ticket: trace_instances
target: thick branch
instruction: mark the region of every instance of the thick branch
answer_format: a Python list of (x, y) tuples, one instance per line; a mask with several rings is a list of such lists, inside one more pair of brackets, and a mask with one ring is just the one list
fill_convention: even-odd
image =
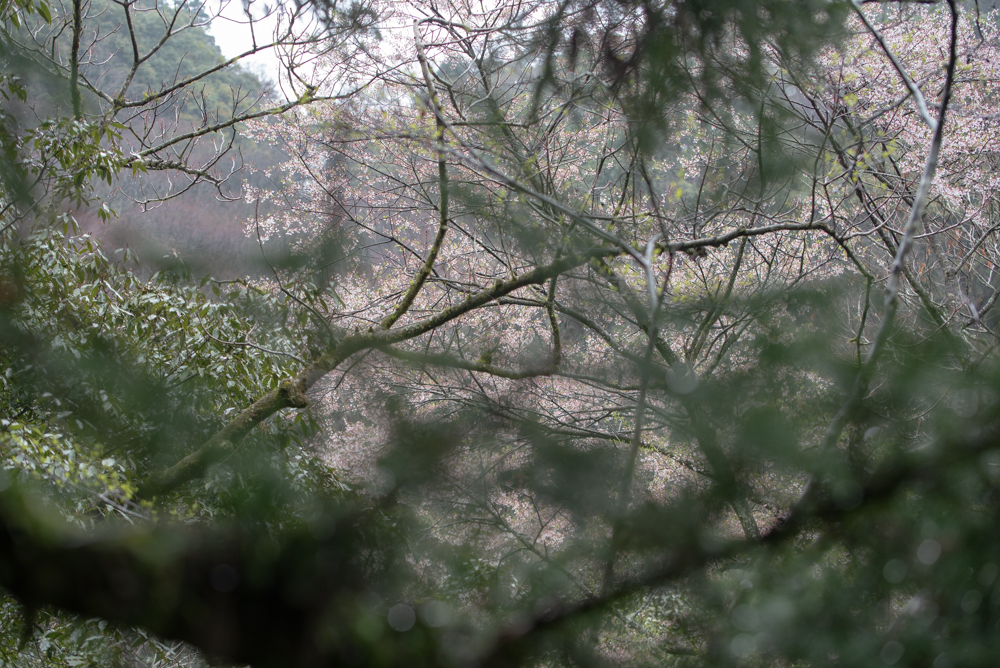
[(286, 408), (304, 408), (309, 404), (305, 396), (305, 388), (301, 378), (283, 380), (279, 386), (256, 401), (194, 452), (188, 455), (167, 469), (151, 476), (150, 480), (140, 487), (139, 496), (144, 497), (169, 489), (198, 476), (208, 465), (231, 453), (235, 447), (245, 438), (252, 428), (280, 410)]
[(152, 476), (149, 481), (140, 487), (140, 496), (165, 492), (200, 475), (206, 467), (232, 451), (254, 427), (283, 408), (299, 408), (307, 406), (306, 392), (321, 378), (336, 368), (350, 356), (360, 351), (374, 348), (381, 349), (425, 334), (475, 309), (523, 287), (541, 284), (581, 265), (592, 259), (617, 254), (618, 249), (596, 248), (586, 253), (570, 255), (506, 281), (498, 280), (493, 286), (470, 296), (460, 303), (423, 320), (398, 329), (373, 331), (347, 336), (313, 361), (294, 378), (288, 379), (238, 414), (231, 422), (196, 450), (166, 470)]
[(449, 193), (444, 134), (445, 127), (438, 97), (420, 38), (418, 24), (414, 22), (414, 37), (421, 67), (428, 90), (428, 104), (436, 117), (436, 137), (439, 147), (438, 167), (439, 173), (439, 225), (435, 239), (424, 263), (411, 283), (406, 293), (396, 309), (380, 323), (381, 329), (388, 329), (408, 311), (432, 270), (448, 229)]
[(555, 370), (551, 363), (542, 368), (517, 371), (496, 366), (491, 363), (480, 361), (471, 362), (461, 358), (444, 354), (431, 354), (412, 352), (389, 346), (378, 348), (386, 354), (397, 359), (414, 364), (423, 365), (430, 365), (481, 373), (512, 380), (517, 380), (534, 377), (551, 375)]
[(768, 550), (779, 549), (798, 536), (804, 527), (817, 520), (836, 524), (848, 518), (860, 517), (884, 500), (891, 498), (911, 482), (920, 480), (924, 494), (947, 482), (946, 472), (954, 465), (980, 457), (984, 451), (997, 449), (999, 434), (993, 429), (989, 434), (973, 439), (950, 439), (933, 447), (909, 453), (904, 459), (889, 459), (875, 471), (860, 491), (862, 502), (849, 508), (834, 498), (820, 485), (812, 484), (781, 522), (755, 540), (705, 541), (697, 522), (681, 523), (692, 528), (691, 532), (674, 542), (675, 547), (655, 567), (635, 575), (609, 592), (577, 603), (554, 606), (528, 621), (518, 619), (518, 624), (499, 636), (489, 655), (480, 665), (497, 667), (518, 664), (530, 652), (537, 637), (570, 621), (604, 609), (640, 591), (675, 581), (697, 568), (757, 551), (762, 547)]
[(70, 89), (73, 112), (75, 120), (81, 120), (83, 116), (81, 95), (79, 87), (79, 53), (82, 28), (82, 0), (73, 0), (73, 28), (70, 58)]
[[(371, 548), (361, 542), (365, 520), (357, 515), (328, 514), (322, 529), (325, 539), (306, 531), (285, 533), (276, 541), (265, 532), (215, 526), (204, 530), (181, 526), (148, 526), (113, 535), (78, 534), (57, 515), (48, 522), (38, 500), (11, 488), (0, 494), (0, 584), (15, 595), (29, 610), (50, 605), (85, 616), (141, 627), (164, 638), (183, 640), (228, 663), (266, 668), (310, 668), (334, 665), (373, 665), (375, 645), (353, 633), (358, 599), (367, 583), (351, 557)], [(379, 665), (423, 665), (402, 634), (386, 635), (378, 640), (377, 654)], [(418, 653), (434, 642), (429, 635), (416, 645)], [(423, 634), (419, 624), (410, 638)]]

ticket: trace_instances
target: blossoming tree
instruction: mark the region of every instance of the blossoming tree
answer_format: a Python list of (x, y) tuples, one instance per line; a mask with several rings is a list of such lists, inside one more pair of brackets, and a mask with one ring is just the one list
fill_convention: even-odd
[[(204, 482), (246, 490), (251, 510), (265, 503), (253, 476), (270, 476), (266, 430), (284, 433), (295, 410), (324, 426), (306, 442), (357, 491), (315, 496), (298, 491), (268, 540), (245, 514), (216, 536), (165, 527), (80, 548), (42, 539), (47, 523), (24, 519), (21, 492), (8, 491), (3, 520), (29, 538), (3, 544), (8, 587), (22, 598), (133, 623), (194, 643), (217, 656), (264, 665), (674, 662), (679, 665), (986, 664), (993, 653), (995, 557), (996, 411), (992, 357), (995, 123), (991, 123), (997, 38), (995, 23), (948, 8), (901, 8), (875, 15), (852, 5), (787, 8), (774, 3), (540, 3), (497, 6), (433, 3), (375, 9), (382, 39), (350, 53), (324, 55), (325, 83), (311, 93), (332, 98), (364, 81), (363, 92), (249, 126), (253, 139), (281, 142), (290, 160), (269, 175), (276, 187), (247, 191), (268, 213), (247, 222), (266, 256), (271, 236), (290, 237), (307, 264), (273, 261), (272, 278), (243, 286), (244, 293), (281, 306), (283, 337), (251, 329), (207, 334), (213, 344), (281, 359), (286, 377), (227, 418), (174, 462), (151, 456), (135, 471), (129, 502), (184, 505)], [(802, 42), (840, 29), (844, 9), (852, 10), (842, 46), (812, 53)], [(73, 558), (78, 588), (47, 583)]]

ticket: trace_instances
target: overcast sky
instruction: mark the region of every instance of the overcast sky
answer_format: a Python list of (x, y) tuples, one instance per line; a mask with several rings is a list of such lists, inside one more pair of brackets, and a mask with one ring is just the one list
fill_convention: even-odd
[[(213, 21), (209, 30), (225, 57), (231, 58), (252, 48), (251, 34), (241, 0), (235, 0), (223, 4), (221, 14)], [(272, 82), (277, 83), (279, 76), (279, 62), (272, 49), (247, 58), (245, 62), (253, 70), (268, 77)], [(258, 43), (269, 41), (275, 26), (275, 18), (271, 17), (262, 19), (255, 26)], [(256, 3), (251, 7), (255, 18), (264, 15), (261, 3)], [(212, 8), (211, 4), (205, 9), (218, 11), (219, 4)]]

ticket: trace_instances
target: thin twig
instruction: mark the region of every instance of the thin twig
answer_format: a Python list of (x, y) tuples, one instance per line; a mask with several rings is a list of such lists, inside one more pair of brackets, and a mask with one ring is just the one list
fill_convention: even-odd
[[(930, 116), (925, 99), (918, 86), (914, 83), (888, 46), (880, 32), (872, 25), (855, 0), (849, 0), (850, 4), (882, 49), (902, 79), (910, 93), (914, 98), (920, 118), (935, 132), (940, 124), (944, 123), (944, 107), (946, 100), (942, 105), (941, 116), (938, 122)], [(955, 45), (953, 41), (951, 61), (954, 64), (955, 52)], [(950, 94), (950, 78), (946, 88), (946, 95)]]

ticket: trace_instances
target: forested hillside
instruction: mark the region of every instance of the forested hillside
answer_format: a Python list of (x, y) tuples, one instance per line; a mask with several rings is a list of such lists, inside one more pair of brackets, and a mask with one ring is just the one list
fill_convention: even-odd
[[(270, 100), (237, 62), (224, 63), (204, 30), (213, 7), (132, 2), (56, 7), (30, 0), (1, 0), (3, 85), (0, 257), (0, 612), (0, 662), (14, 666), (798, 666), (994, 666), (998, 652), (1000, 428), (996, 355), (1000, 22), (974, 5), (760, 0), (349, 3), (278, 4), (274, 43), (286, 65), (286, 102)], [(143, 220), (108, 194), (116, 189), (186, 236), (166, 264), (122, 247), (106, 225)], [(225, 221), (236, 221), (262, 264), (235, 260)], [(23, 68), (28, 38), (38, 79)]]
[[(130, 91), (139, 96), (146, 92), (155, 92), (176, 82), (199, 76), (197, 85), (183, 90), (183, 94), (172, 97), (171, 101), (185, 121), (199, 124), (209, 116), (225, 114), (236, 98), (244, 105), (255, 103), (266, 87), (256, 76), (241, 68), (225, 68), (200, 77), (226, 61), (207, 29), (211, 18), (205, 5), (183, 6), (177, 14), (164, 15), (153, 2), (130, 5), (132, 10), (127, 17), (120, 3), (107, 0), (87, 5), (86, 21), (81, 32), (80, 73), (93, 88), (82, 92), (84, 106), (96, 111), (99, 97), (116, 95), (128, 78)], [(31, 57), (38, 57), (61, 28), (58, 24), (26, 24), (13, 35), (22, 51), (11, 64), (24, 68), (18, 74), (31, 83), (31, 107), (38, 109), (41, 104), (54, 106), (52, 113), (72, 113), (66, 82), (57, 76), (39, 77), (29, 69), (40, 64)], [(162, 45), (132, 71), (133, 60), (133, 35), (141, 56), (145, 56), (162, 41)], [(169, 40), (163, 39), (169, 28), (171, 32)]]
[[(139, 101), (145, 95), (171, 89), (180, 81), (195, 80), (156, 101), (149, 113), (131, 117), (127, 124), (133, 140), (170, 131), (182, 133), (224, 123), (228, 117), (265, 108), (271, 92), (272, 83), (262, 81), (239, 63), (220, 68), (226, 61), (207, 29), (211, 18), (205, 6), (183, 6), (176, 16), (157, 12), (155, 3), (136, 4), (128, 19), (119, 3), (105, 2), (88, 5), (81, 41), (80, 73), (94, 89), (82, 91), (82, 105), (89, 112), (98, 110), (102, 97), (114, 97), (128, 80), (127, 90)], [(254, 177), (242, 171), (245, 166), (271, 167), (282, 155), (237, 135), (216, 138), (216, 145), (191, 146), (180, 151), (184, 161), (211, 162), (219, 140), (233, 141), (233, 148), (222, 162), (232, 173), (218, 183), (192, 187), (192, 180), (160, 170), (138, 174), (136, 178), (96, 185), (95, 196), (116, 214), (111, 221), (102, 219), (99, 208), (84, 206), (73, 212), (81, 227), (113, 248), (129, 246), (147, 267), (157, 268), (168, 254), (179, 253), (195, 271), (228, 278), (261, 271), (258, 245), (244, 234), (243, 221), (254, 209), (242, 200), (243, 182)], [(14, 104), (11, 110), (20, 124), (31, 126), (44, 119), (72, 113), (65, 79), (39, 66), (40, 53), (60, 27), (25, 26), (14, 35), (20, 53), (11, 60), (11, 71), (28, 83), (26, 104)], [(133, 73), (132, 35), (143, 58)], [(172, 34), (163, 40), (169, 26)]]
[[(84, 228), (113, 248), (129, 246), (147, 267), (157, 267), (166, 255), (177, 253), (198, 273), (211, 273), (218, 277), (232, 278), (249, 273), (260, 274), (259, 249), (244, 233), (243, 222), (254, 210), (241, 199), (243, 183), (252, 175), (236, 172), (221, 189), (207, 185), (193, 188), (166, 203), (141, 207), (136, 204), (171, 191), (174, 178), (166, 174), (144, 174), (141, 184), (122, 180), (98, 192), (103, 200), (119, 215), (106, 223), (85, 208), (74, 214)], [(183, 128), (197, 128), (243, 110), (260, 106), (271, 92), (271, 86), (238, 64), (213, 72), (186, 88), (159, 111), (159, 116), (169, 118), (175, 115)], [(191, 26), (166, 40), (160, 50), (136, 69), (130, 86), (139, 93), (160, 88), (215, 68), (227, 61), (207, 31), (209, 16), (204, 6), (193, 6), (178, 15), (175, 24)], [(132, 46), (122, 7), (111, 2), (91, 7), (95, 19), (86, 26), (95, 39), (82, 72), (105, 93), (114, 94), (130, 74)], [(148, 9), (132, 14), (132, 25), (138, 44), (155, 45), (163, 38), (167, 27), (161, 15)], [(267, 147), (237, 136), (238, 166), (270, 167), (281, 155)], [(48, 93), (58, 99), (58, 90)]]

